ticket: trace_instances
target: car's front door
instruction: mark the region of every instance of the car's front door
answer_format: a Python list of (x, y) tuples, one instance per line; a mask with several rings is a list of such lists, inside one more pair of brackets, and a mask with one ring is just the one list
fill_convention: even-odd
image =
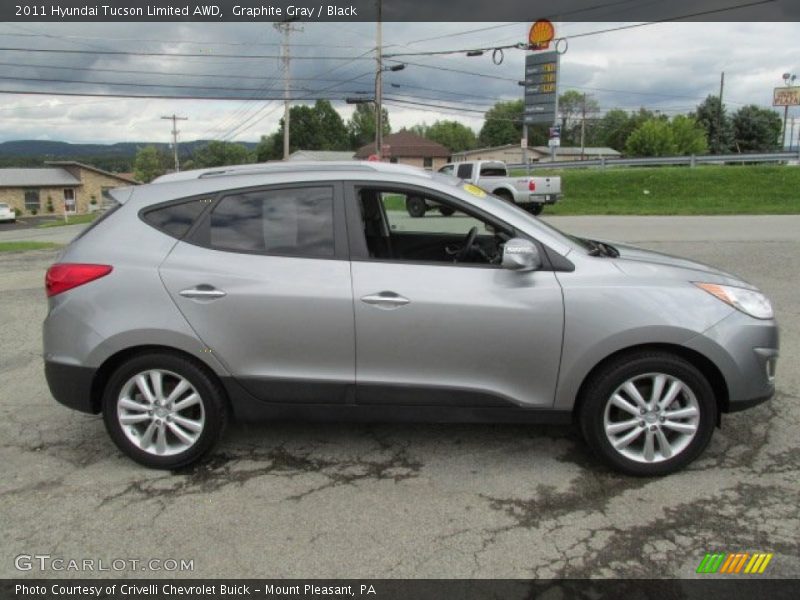
[(350, 270), (343, 222), (341, 218), (341, 184), (311, 184), (303, 186), (237, 191), (222, 195), (185, 241), (178, 242), (159, 270), (171, 296), (201, 339), (249, 392), (267, 402), (345, 403), (350, 397), (354, 381), (354, 324)]
[(354, 185), (347, 194), (350, 230), (356, 333), (356, 397), (359, 404), (435, 405), (452, 406), (518, 406), (547, 409), (553, 404), (562, 344), (563, 304), (561, 288), (552, 271), (515, 272), (490, 264), (456, 264), (451, 257), (439, 261), (433, 253), (428, 260), (405, 260), (396, 248), (397, 236), (413, 236), (417, 227), (422, 239), (438, 230), (453, 235), (442, 239), (460, 239), (475, 225), (485, 232), (484, 224), (459, 211), (449, 218), (433, 216), (412, 220), (401, 211), (402, 203), (396, 200), (397, 190), (380, 192), (390, 210), (383, 212), (385, 242), (370, 240), (370, 234), (379, 235), (380, 228), (369, 222), (376, 217), (372, 209), (365, 210), (362, 199), (377, 191)]

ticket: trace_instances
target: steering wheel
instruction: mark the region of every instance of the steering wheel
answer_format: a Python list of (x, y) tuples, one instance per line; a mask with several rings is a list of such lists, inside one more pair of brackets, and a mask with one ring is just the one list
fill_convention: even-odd
[(473, 226), (467, 233), (462, 247), (456, 256), (455, 262), (462, 262), (468, 257), (474, 244), (478, 234), (478, 226)]

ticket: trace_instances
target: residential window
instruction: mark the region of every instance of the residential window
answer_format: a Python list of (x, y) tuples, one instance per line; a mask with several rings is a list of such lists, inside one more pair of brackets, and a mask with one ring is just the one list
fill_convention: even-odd
[(250, 192), (227, 196), (220, 201), (210, 215), (210, 244), (214, 249), (296, 256), (334, 256), (333, 207), (333, 189), (328, 187), (310, 187)]
[(24, 193), (24, 199), (25, 207), (26, 211), (40, 210), (41, 206), (40, 195), (40, 189), (27, 189)]
[(65, 211), (68, 212), (75, 212), (76, 208), (75, 203), (75, 198), (74, 189), (70, 188), (66, 188), (63, 190)]
[(424, 157), (423, 160), (423, 167), (426, 168), (432, 168), (433, 166), (433, 158), (431, 157)]

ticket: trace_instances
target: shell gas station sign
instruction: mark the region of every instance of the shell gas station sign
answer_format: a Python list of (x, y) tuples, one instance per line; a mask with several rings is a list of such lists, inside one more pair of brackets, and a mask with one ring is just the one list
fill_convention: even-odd
[(525, 104), (523, 121), (526, 125), (538, 123), (552, 124), (556, 117), (556, 106), (559, 53), (554, 49), (550, 51), (550, 47), (555, 37), (555, 28), (549, 20), (539, 19), (530, 27), (528, 36), (529, 48), (532, 52), (526, 56), (524, 85), (525, 89)]

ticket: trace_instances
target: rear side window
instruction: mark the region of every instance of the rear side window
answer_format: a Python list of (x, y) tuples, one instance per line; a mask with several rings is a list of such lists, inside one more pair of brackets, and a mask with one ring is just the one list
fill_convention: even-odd
[(213, 249), (310, 257), (326, 257), (334, 255), (333, 192), (331, 187), (310, 187), (278, 190), (273, 189), (225, 196), (216, 206), (210, 216), (210, 244)]
[(473, 165), (470, 163), (468, 164), (462, 164), (458, 166), (457, 172), (457, 176), (462, 179), (470, 179), (472, 176)]
[(171, 204), (148, 211), (144, 214), (144, 218), (147, 223), (168, 234), (179, 239), (183, 237), (189, 230), (203, 211), (210, 201), (206, 199), (196, 199), (184, 202)]

